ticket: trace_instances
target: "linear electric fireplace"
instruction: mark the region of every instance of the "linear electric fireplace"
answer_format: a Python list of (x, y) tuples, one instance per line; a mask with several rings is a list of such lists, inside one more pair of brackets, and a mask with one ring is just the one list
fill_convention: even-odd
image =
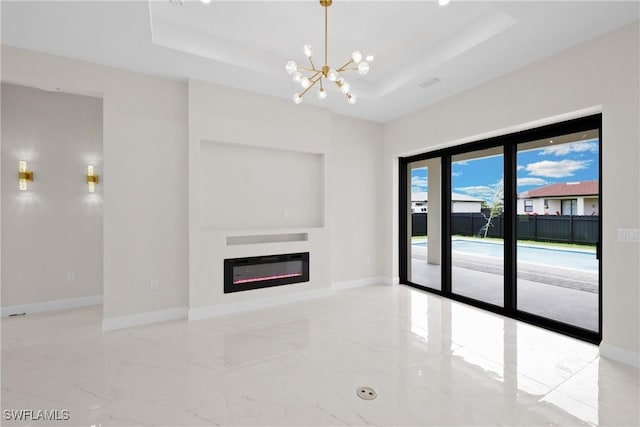
[(228, 259), (224, 259), (224, 293), (234, 292), (309, 281), (309, 252), (299, 253)]

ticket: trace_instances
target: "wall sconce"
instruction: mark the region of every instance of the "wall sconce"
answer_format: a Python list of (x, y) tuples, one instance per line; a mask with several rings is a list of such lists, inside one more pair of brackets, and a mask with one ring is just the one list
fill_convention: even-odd
[(86, 181), (88, 185), (89, 190), (90, 194), (95, 192), (95, 186), (99, 181), (99, 177), (94, 171), (94, 166), (92, 165), (88, 165), (87, 170)]
[(19, 170), (18, 174), (19, 184), (19, 190), (23, 191), (27, 190), (27, 183), (33, 181), (33, 172), (28, 170), (27, 169), (27, 165), (26, 161), (19, 161)]

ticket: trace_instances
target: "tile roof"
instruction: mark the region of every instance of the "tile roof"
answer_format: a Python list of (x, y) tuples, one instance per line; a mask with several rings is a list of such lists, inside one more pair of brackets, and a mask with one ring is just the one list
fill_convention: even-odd
[(559, 183), (531, 190), (518, 194), (518, 198), (560, 197), (565, 196), (575, 196), (598, 195), (599, 191), (598, 180), (593, 181), (573, 182), (563, 183)]

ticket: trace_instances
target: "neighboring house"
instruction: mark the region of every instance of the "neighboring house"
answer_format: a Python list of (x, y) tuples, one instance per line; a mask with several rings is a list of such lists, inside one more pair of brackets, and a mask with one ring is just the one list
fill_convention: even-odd
[[(457, 193), (452, 193), (452, 213), (468, 213), (481, 212), (482, 204), (483, 200)], [(411, 213), (428, 213), (428, 192), (413, 192), (412, 196)]]
[(576, 182), (558, 183), (528, 191), (518, 194), (517, 207), (517, 213), (521, 215), (531, 214), (544, 215), (599, 215), (599, 185), (598, 181), (584, 181), (582, 182)]

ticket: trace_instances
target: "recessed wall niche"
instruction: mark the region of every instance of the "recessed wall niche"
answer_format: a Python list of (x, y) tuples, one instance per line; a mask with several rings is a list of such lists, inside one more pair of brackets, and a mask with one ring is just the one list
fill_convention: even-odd
[(322, 227), (324, 220), (324, 183), (323, 174), (324, 156), (320, 154), (225, 143), (202, 141), (200, 149), (200, 208), (202, 228), (206, 230), (253, 230)]

